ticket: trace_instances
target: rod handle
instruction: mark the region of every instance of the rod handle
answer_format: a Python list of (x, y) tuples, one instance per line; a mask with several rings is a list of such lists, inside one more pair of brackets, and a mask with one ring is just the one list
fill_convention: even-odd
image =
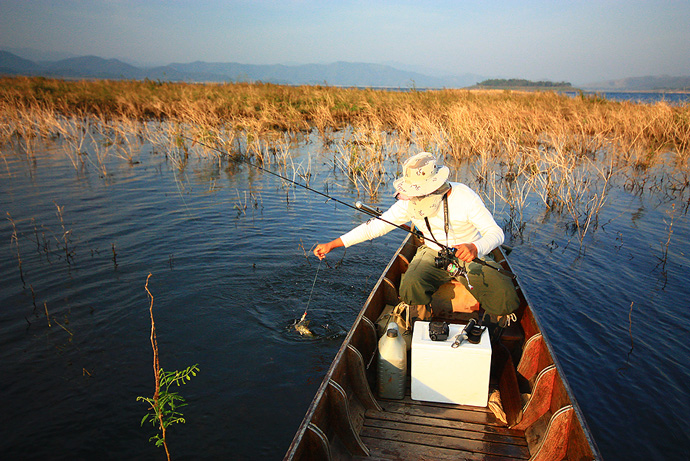
[(382, 212), (377, 209), (375, 209), (367, 205), (360, 201), (355, 202), (355, 207), (360, 210), (372, 216), (376, 217), (381, 216)]

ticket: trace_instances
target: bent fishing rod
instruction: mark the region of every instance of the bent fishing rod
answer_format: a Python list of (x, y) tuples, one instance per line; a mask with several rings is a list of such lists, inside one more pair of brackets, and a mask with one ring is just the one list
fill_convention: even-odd
[[(344, 206), (366, 214), (387, 224), (419, 237), (421, 232), (408, 225), (399, 225), (389, 221), (381, 217), (382, 213), (380, 210), (372, 208), (358, 201), (355, 206), (317, 190), (265, 168), (242, 157), (234, 157), (227, 152), (221, 149), (184, 135), (179, 136), (192, 142), (192, 146), (195, 143), (215, 151), (230, 158), (236, 159), (263, 172), (267, 173), (300, 187), (317, 194)], [(456, 249), (443, 244), (430, 237), (424, 237), (425, 240), (432, 242), (442, 248), (442, 253), (448, 257), (454, 257)], [(510, 277), (515, 278), (515, 274), (505, 269), (495, 267), (478, 258), (474, 258), (473, 262), (479, 263), (484, 266), (495, 270)]]

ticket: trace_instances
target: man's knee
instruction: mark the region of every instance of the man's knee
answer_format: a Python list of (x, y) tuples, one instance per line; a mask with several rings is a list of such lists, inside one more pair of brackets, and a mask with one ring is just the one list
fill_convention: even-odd
[(507, 282), (503, 281), (498, 283), (493, 283), (489, 285), (486, 297), (481, 304), (484, 310), (496, 316), (504, 316), (512, 313), (519, 308), (520, 302), (517, 292), (512, 282)]
[[(400, 299), (404, 302), (410, 305), (425, 305), (430, 303), (433, 292), (433, 287), (431, 287), (420, 278), (416, 277), (406, 277), (407, 274), (404, 274), (401, 280), (399, 294)], [(431, 295), (427, 292), (431, 290)]]

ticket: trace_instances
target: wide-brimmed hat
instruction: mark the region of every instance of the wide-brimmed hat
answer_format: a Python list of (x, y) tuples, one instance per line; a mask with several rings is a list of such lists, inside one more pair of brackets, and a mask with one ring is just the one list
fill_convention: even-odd
[(444, 166), (438, 167), (434, 155), (427, 152), (423, 152), (410, 157), (403, 165), (403, 176), (394, 181), (394, 186), (397, 192), (403, 194), (408, 197), (417, 197), (427, 195), (433, 192), (443, 185), (447, 181), (450, 172), (449, 168)]

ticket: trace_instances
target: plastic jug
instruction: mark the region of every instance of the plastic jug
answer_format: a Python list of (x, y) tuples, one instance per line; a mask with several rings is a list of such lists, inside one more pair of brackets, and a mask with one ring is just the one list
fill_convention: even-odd
[(398, 326), (394, 321), (388, 324), (387, 332), (380, 339), (378, 345), (379, 351), (377, 371), (378, 394), (381, 398), (394, 399), (402, 399), (405, 394), (405, 386), (407, 370), (407, 351), (406, 344), (403, 338), (399, 333)]

